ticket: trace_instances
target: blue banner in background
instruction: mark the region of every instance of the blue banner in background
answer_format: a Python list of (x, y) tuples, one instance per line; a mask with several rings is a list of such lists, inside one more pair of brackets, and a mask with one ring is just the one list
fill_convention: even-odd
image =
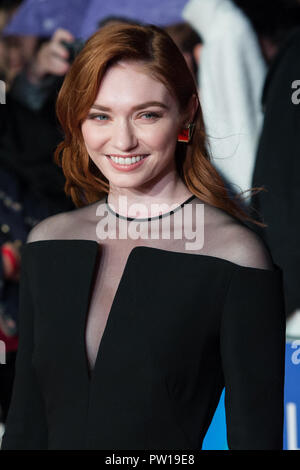
[(228, 450), (227, 440), (226, 433), (226, 426), (225, 407), (224, 400), (225, 394), (223, 390), (219, 403), (210, 426), (203, 442), (202, 450)]
[(300, 362), (300, 339), (297, 339), (286, 344), (285, 379), (285, 412), (284, 435), (284, 449), (289, 450), (300, 450), (300, 444), (299, 440), (300, 434)]
[[(285, 414), (284, 427), (284, 450), (300, 450), (300, 444), (299, 440), (300, 436), (300, 339), (287, 342), (286, 347), (285, 372), (285, 387), (284, 410)], [(202, 450), (228, 450), (226, 434), (226, 424), (224, 398), (224, 390), (223, 392), (220, 401), (210, 426), (204, 440)]]

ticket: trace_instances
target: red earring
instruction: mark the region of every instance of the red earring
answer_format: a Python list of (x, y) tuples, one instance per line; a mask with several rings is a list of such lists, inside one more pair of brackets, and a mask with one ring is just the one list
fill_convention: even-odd
[(185, 128), (181, 129), (181, 130), (178, 135), (177, 140), (178, 142), (189, 143), (192, 137), (195, 124), (187, 124), (189, 125)]

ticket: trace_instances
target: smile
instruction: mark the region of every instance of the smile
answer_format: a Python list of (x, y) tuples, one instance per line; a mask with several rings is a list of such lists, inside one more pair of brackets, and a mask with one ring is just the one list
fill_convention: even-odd
[(116, 163), (117, 163), (125, 165), (129, 165), (137, 162), (147, 157), (145, 156), (147, 155), (139, 155), (141, 156), (126, 157), (108, 156)]
[(134, 169), (140, 166), (143, 162), (145, 158), (149, 156), (150, 155), (135, 155), (131, 157), (127, 156), (114, 156), (106, 155), (106, 156), (110, 162), (113, 167), (119, 170), (125, 171), (129, 171)]

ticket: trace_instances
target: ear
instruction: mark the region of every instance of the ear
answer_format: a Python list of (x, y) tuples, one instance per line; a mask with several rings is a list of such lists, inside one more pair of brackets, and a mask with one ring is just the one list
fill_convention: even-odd
[(195, 45), (193, 49), (193, 56), (196, 63), (199, 67), (200, 62), (200, 58), (203, 45), (200, 43), (199, 43)]
[(195, 118), (199, 105), (199, 101), (198, 97), (194, 94), (193, 94), (190, 99), (188, 104), (187, 109), (185, 116), (185, 121), (184, 119), (185, 124), (188, 124), (193, 122)]

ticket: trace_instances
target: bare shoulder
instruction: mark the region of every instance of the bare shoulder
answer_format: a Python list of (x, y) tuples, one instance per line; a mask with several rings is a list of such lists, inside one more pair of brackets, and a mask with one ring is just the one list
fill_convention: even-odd
[(27, 239), (27, 243), (44, 240), (73, 239), (95, 239), (95, 228), (98, 220), (97, 215), (97, 208), (102, 201), (101, 200), (83, 207), (66, 212), (59, 213), (49, 217), (38, 223), (29, 233)]
[(68, 227), (70, 222), (72, 219), (72, 211), (69, 212), (65, 212), (53, 215), (43, 220), (33, 227), (29, 233), (27, 237), (27, 243), (38, 241), (58, 239), (61, 238), (65, 238), (66, 234), (66, 227)]
[(235, 221), (225, 225), (222, 230), (223, 247), (224, 253), (227, 259), (234, 263), (242, 266), (263, 269), (273, 269), (273, 263), (271, 255), (266, 245), (259, 235), (258, 235), (251, 229), (246, 226)]
[(262, 269), (273, 269), (273, 263), (271, 255), (266, 245), (260, 236), (253, 230), (224, 211), (220, 209), (207, 205), (206, 209), (204, 245), (206, 244), (208, 254), (224, 259), (241, 266)]

